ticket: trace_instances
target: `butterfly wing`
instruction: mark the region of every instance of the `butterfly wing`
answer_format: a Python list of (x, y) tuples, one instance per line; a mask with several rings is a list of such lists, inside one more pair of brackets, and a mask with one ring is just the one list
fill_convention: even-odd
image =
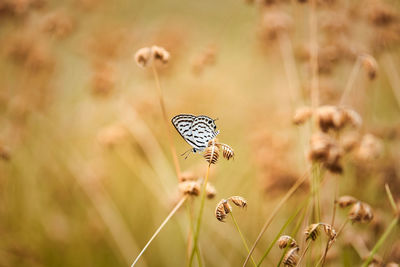
[(216, 129), (215, 121), (207, 116), (200, 115), (202, 116), (197, 116), (194, 120), (191, 128), (192, 132), (193, 140), (196, 145), (197, 146), (199, 151), (203, 151), (206, 148), (209, 141), (218, 135), (219, 131), (215, 131)]
[(188, 114), (180, 114), (174, 117), (173, 117), (171, 121), (175, 128), (186, 142), (190, 145), (196, 149), (200, 149), (199, 148), (196, 144), (193, 138), (192, 129), (192, 125), (196, 117), (196, 116)]

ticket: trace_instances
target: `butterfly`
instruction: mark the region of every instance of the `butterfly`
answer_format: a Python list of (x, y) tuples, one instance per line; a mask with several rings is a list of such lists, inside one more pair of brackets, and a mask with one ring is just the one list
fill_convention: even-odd
[(199, 151), (203, 151), (207, 146), (209, 141), (211, 140), (219, 134), (219, 131), (216, 131), (216, 127), (215, 120), (207, 116), (202, 115), (198, 116), (187, 114), (180, 114), (172, 118), (171, 122), (179, 133), (187, 143), (193, 147), (190, 151), (195, 153)]

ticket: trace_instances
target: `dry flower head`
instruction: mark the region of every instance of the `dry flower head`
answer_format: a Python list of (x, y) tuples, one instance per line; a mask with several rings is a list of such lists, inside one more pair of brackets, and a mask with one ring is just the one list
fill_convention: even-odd
[(138, 50), (135, 54), (135, 60), (138, 65), (143, 68), (147, 67), (150, 64), (154, 64), (152, 63), (158, 61), (164, 64), (168, 64), (170, 57), (170, 55), (168, 51), (162, 47), (156, 46), (154, 45), (150, 47), (144, 47)]
[(285, 255), (283, 259), (283, 262), (284, 266), (290, 267), (294, 267), (298, 265), (297, 264), (299, 259), (298, 250), (299, 252), (299, 247), (293, 247), (295, 248), (291, 248)]
[(237, 206), (243, 208), (247, 207), (247, 202), (243, 197), (239, 196), (233, 196), (228, 199)]
[(373, 215), (372, 208), (367, 204), (363, 202), (359, 201), (352, 206), (352, 207), (349, 212), (349, 219), (353, 222), (368, 223), (373, 219)]
[(293, 237), (286, 235), (282, 235), (278, 240), (278, 242), (277, 242), (280, 249), (283, 249), (287, 247), (291, 248), (296, 247), (298, 247), (296, 240), (292, 238)]

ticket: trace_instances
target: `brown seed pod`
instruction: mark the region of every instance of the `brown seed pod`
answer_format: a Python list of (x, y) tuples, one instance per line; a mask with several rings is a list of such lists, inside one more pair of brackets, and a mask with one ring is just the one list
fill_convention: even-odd
[(342, 173), (342, 167), (340, 161), (343, 154), (342, 150), (337, 143), (335, 139), (326, 134), (322, 133), (316, 133), (312, 135), (310, 142), (310, 149), (308, 153), (310, 160), (319, 162), (323, 163), (326, 168), (332, 172), (337, 173)]
[(312, 116), (313, 110), (311, 107), (299, 107), (295, 112), (295, 114), (293, 118), (293, 123), (297, 125), (299, 125), (303, 124)]
[(226, 199), (222, 199), (216, 206), (215, 215), (218, 220), (222, 222), (224, 221), (227, 215), (231, 210), (231, 208), (229, 204)]
[(327, 132), (330, 130), (339, 131), (347, 125), (350, 125), (356, 128), (360, 127), (362, 123), (362, 120), (359, 114), (355, 111), (351, 109), (347, 109), (335, 106), (325, 105), (327, 106), (321, 106), (316, 109), (316, 116), (319, 127), (323, 132)]
[(299, 259), (298, 250), (299, 252), (299, 247), (295, 247), (291, 249), (284, 255), (283, 262), (284, 266), (291, 267), (295, 267), (297, 264)]
[(344, 208), (349, 206), (352, 205), (358, 201), (357, 199), (351, 196), (344, 195), (346, 196), (344, 196), (339, 197), (335, 202), (340, 206), (338, 207)]
[(170, 58), (170, 55), (168, 51), (162, 47), (161, 47), (154, 45), (151, 48), (152, 52), (152, 56), (154, 60), (158, 60), (162, 62), (164, 64), (168, 63)]
[(218, 147), (214, 145), (215, 146), (210, 146), (206, 148), (204, 153), (203, 156), (209, 164), (216, 164), (218, 160), (219, 156), (219, 149)]
[(228, 199), (230, 200), (237, 206), (243, 208), (247, 207), (247, 202), (243, 197), (239, 196), (233, 196)]
[(369, 205), (363, 202), (359, 201), (358, 202), (354, 204), (349, 213), (349, 218), (353, 223), (355, 222), (366, 223), (370, 222), (373, 218), (373, 214), (372, 209)]
[(179, 190), (185, 195), (199, 196), (201, 190), (200, 185), (200, 183), (196, 181), (182, 181), (184, 182), (180, 182), (178, 185)]
[(222, 150), (222, 154), (224, 158), (228, 160), (232, 158), (234, 158), (234, 150), (229, 146), (225, 144), (221, 144), (220, 146)]
[(135, 53), (135, 60), (138, 65), (143, 68), (144, 68), (149, 64), (152, 59), (152, 49), (148, 47), (144, 47), (140, 49)]
[(314, 242), (316, 240), (319, 235), (319, 229), (318, 229), (320, 224), (316, 223), (317, 224), (312, 224), (307, 227), (305, 231), (306, 239), (306, 241), (311, 238)]
[(324, 231), (328, 237), (330, 241), (334, 241), (336, 238), (337, 233), (336, 232), (334, 228), (330, 225), (325, 223), (321, 223), (322, 227), (323, 227)]
[(147, 67), (148, 65), (154, 61), (159, 61), (163, 63), (164, 64), (168, 63), (170, 58), (170, 55), (168, 51), (162, 47), (157, 46), (153, 45), (152, 47), (145, 47), (138, 50), (135, 54), (135, 60), (138, 65), (143, 68)]
[(282, 235), (278, 240), (278, 245), (280, 249), (283, 249), (287, 247), (293, 248), (294, 247), (298, 247), (297, 242), (291, 237), (287, 235)]

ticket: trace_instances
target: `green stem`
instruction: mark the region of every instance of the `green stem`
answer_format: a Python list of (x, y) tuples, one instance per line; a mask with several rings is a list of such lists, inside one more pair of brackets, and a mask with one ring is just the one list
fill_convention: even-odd
[(386, 230), (378, 241), (375, 245), (371, 251), (369, 256), (364, 262), (362, 266), (363, 267), (367, 267), (371, 261), (372, 261), (374, 256), (387, 238), (391, 232), (399, 222), (399, 216), (396, 216), (392, 221)]
[(192, 251), (190, 257), (189, 262), (189, 266), (192, 266), (195, 250), (198, 249), (198, 240), (200, 231), (202, 216), (204, 208), (205, 199), (206, 195), (206, 186), (208, 182), (209, 175), (211, 163), (208, 164), (208, 165), (206, 177), (204, 182), (202, 186), (201, 201), (199, 212), (197, 220), (196, 229), (194, 237), (194, 243)]
[(297, 216), (304, 207), (308, 202), (308, 198), (305, 200), (304, 200), (302, 204), (296, 211), (285, 223), (281, 228), (280, 230), (264, 254), (261, 259), (258, 263), (257, 266), (260, 266), (263, 261), (268, 255), (271, 250), (276, 243), (279, 238), (282, 234), (285, 229)]
[(390, 203), (396, 215), (399, 212), (397, 206), (395, 202), (392, 194), (388, 185), (389, 184), (385, 184), (386, 193), (387, 193), (389, 200)]
[[(290, 234), (291, 237), (295, 237), (300, 229), (302, 223), (304, 219), (307, 212), (307, 208), (302, 214), (298, 221), (297, 221), (296, 225), (294, 229)], [(278, 263), (277, 267), (279, 267), (282, 262), (285, 255), (289, 248), (288, 246), (287, 248), (285, 248), (282, 254), (279, 262)], [(305, 204), (305, 206), (308, 206), (310, 199), (310, 195), (309, 195)]]
[[(189, 255), (190, 247), (190, 235), (191, 235), (195, 232), (194, 223), (193, 219), (192, 208), (189, 202), (186, 203), (186, 204), (188, 216), (189, 216), (190, 230), (188, 238), (188, 247), (187, 252)], [(200, 267), (204, 265), (202, 265), (202, 260), (200, 252), (198, 248), (196, 248), (196, 254), (198, 261), (198, 263)], [(190, 258), (190, 255), (189, 256)], [(189, 261), (189, 258), (188, 259)]]
[(277, 205), (270, 215), (268, 219), (267, 219), (254, 243), (251, 248), (249, 253), (243, 265), (243, 267), (245, 267), (250, 258), (250, 257), (261, 238), (277, 214), (280, 209), (286, 202), (293, 193), (299, 188), (302, 183), (306, 180), (308, 171), (303, 175), (303, 176), (296, 181), (296, 182), (289, 190)]
[[(246, 249), (247, 253), (249, 253), (249, 249), (246, 241), (243, 235), (235, 218), (232, 211), (231, 210), (230, 214), (237, 230), (238, 231), (242, 241)], [(256, 264), (252, 256), (251, 259), (251, 260), (254, 266), (256, 266)]]

